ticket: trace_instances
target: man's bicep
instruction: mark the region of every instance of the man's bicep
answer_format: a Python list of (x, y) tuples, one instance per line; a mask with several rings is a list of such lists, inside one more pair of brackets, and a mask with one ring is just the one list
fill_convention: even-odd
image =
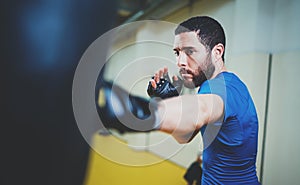
[(200, 101), (203, 101), (205, 105), (205, 118), (206, 116), (205, 120), (206, 120), (204, 124), (206, 124), (218, 122), (222, 122), (224, 117), (224, 104), (223, 100), (219, 95), (213, 94), (201, 94), (203, 95), (199, 95), (201, 99)]

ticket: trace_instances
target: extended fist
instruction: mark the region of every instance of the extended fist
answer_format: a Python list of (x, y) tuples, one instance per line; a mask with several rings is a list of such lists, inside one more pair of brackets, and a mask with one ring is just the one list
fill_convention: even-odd
[(147, 132), (159, 129), (160, 125), (160, 121), (155, 117), (155, 112), (157, 108), (157, 104), (155, 100), (150, 101), (141, 97), (136, 96), (129, 94), (129, 92), (117, 85), (107, 81), (102, 80), (97, 89), (98, 93), (96, 98), (97, 102), (97, 110), (103, 124), (104, 128), (111, 128), (115, 129), (121, 133), (130, 132)]
[(168, 74), (168, 70), (167, 68), (163, 68), (156, 73), (149, 82), (147, 90), (148, 95), (151, 97), (158, 97), (163, 99), (172, 97), (177, 96), (180, 94), (182, 88), (183, 82), (183, 80), (182, 80), (176, 76), (173, 76), (173, 83), (171, 83), (171, 80)]

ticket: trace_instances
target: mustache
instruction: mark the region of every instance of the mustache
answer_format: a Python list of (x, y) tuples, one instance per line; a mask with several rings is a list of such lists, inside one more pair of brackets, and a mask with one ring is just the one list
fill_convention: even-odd
[(191, 70), (183, 68), (180, 68), (179, 71), (180, 74), (193, 74), (193, 72)]

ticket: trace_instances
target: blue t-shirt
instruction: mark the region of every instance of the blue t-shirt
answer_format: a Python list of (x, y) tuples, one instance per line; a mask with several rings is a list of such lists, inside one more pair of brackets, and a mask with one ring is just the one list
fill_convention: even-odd
[(245, 85), (235, 74), (227, 72), (222, 72), (215, 78), (204, 82), (199, 89), (198, 94), (215, 94), (220, 96), (224, 103), (224, 117), (223, 122), (209, 124), (201, 128), (201, 132), (203, 139), (204, 146), (203, 157), (203, 169), (202, 184), (231, 184), (242, 184), (253, 185), (259, 184), (256, 172), (256, 159), (257, 149), (258, 127), (258, 122), (257, 115), (253, 101)]

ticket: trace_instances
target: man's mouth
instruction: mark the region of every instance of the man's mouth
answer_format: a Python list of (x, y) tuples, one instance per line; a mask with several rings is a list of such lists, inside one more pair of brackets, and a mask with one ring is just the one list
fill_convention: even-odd
[(185, 68), (180, 68), (179, 72), (182, 78), (186, 80), (194, 78), (193, 77), (193, 73), (189, 70), (183, 69)]

